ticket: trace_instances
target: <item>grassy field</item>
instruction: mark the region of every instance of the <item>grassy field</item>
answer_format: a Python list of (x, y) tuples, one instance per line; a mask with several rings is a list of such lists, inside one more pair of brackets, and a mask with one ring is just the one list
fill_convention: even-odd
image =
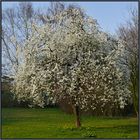
[(2, 111), (2, 138), (138, 138), (138, 120), (135, 118), (115, 118), (83, 116), (82, 117), (82, 127), (78, 129), (79, 128), (75, 128), (75, 119), (73, 115), (69, 115), (56, 108), (36, 109), (13, 108), (12, 108), (3, 108)]

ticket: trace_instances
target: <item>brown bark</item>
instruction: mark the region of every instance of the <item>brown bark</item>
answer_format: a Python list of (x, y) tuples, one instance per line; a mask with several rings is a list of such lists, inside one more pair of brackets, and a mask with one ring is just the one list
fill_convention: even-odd
[(74, 106), (73, 108), (76, 119), (76, 127), (81, 127), (80, 115), (79, 108), (78, 106)]

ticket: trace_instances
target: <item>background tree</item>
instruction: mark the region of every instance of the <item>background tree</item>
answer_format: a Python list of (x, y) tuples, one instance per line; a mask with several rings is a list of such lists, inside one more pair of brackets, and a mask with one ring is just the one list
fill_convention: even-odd
[(32, 35), (26, 40), (24, 54), (25, 61), (18, 68), (18, 70), (15, 76), (14, 92), (19, 100), (28, 100), (33, 105), (38, 105), (42, 107), (44, 106), (44, 96), (47, 95), (51, 101), (57, 102), (62, 99), (69, 98), (69, 102), (73, 107), (76, 117), (76, 126), (79, 127), (81, 126), (79, 108), (84, 109), (93, 108), (91, 109), (100, 108), (103, 112), (107, 106), (111, 108), (115, 106), (123, 108), (126, 104), (126, 102), (130, 96), (129, 92), (127, 89), (126, 83), (124, 80), (124, 74), (120, 66), (118, 61), (119, 57), (123, 55), (123, 46), (121, 42), (110, 37), (105, 33), (101, 32), (96, 21), (85, 14), (79, 7), (69, 6), (64, 10), (50, 17), (49, 20), (46, 16), (47, 22), (44, 26), (39, 26), (34, 24), (32, 29), (33, 31)]
[(9, 74), (14, 74), (16, 71), (19, 64), (23, 58), (22, 57), (22, 52), (24, 45), (24, 41), (28, 38), (31, 33), (31, 28), (32, 24), (35, 20), (35, 12), (31, 3), (19, 3), (19, 4), (16, 9), (14, 8), (10, 8), (3, 10), (2, 14), (2, 36), (3, 50), (2, 48), (3, 54), (3, 62), (6, 67), (9, 68)]
[(125, 54), (123, 58), (122, 64), (126, 66), (129, 72), (129, 78), (128, 76), (129, 82), (129, 90), (131, 91), (132, 95), (133, 102), (134, 108), (136, 112), (136, 113), (138, 117), (138, 76), (139, 78), (138, 71), (138, 11), (134, 9), (132, 10), (130, 10), (130, 20), (127, 21), (126, 24), (120, 26), (118, 30), (118, 34), (119, 38), (123, 40), (123, 44), (125, 47)]

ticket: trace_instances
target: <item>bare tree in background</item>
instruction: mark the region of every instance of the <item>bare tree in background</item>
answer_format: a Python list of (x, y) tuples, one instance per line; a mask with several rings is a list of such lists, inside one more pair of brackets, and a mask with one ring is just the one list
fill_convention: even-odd
[[(51, 22), (55, 23), (57, 20), (55, 17), (56, 14), (62, 12), (66, 7), (67, 6), (63, 3), (59, 2), (51, 2), (49, 7), (48, 8), (45, 12), (45, 14), (39, 10), (38, 15), (39, 19), (43, 22), (42, 23), (46, 24), (47, 22)], [(51, 18), (54, 17), (53, 19)]]
[(131, 18), (129, 21), (127, 21), (125, 25), (121, 25), (119, 28), (118, 32), (119, 38), (123, 40), (124, 42), (126, 53), (123, 63), (129, 70), (129, 81), (130, 79), (129, 90), (131, 91), (132, 95), (134, 108), (136, 112), (136, 113), (138, 117), (138, 11), (136, 10), (130, 10)]
[(19, 52), (22, 52), (22, 49), (25, 39), (28, 39), (29, 35), (31, 32), (31, 28), (32, 24), (35, 19), (35, 13), (33, 7), (31, 3), (18, 3), (20, 4), (16, 7), (18, 8), (9, 8), (2, 11), (2, 42), (3, 50), (2, 48), (3, 54), (3, 63), (5, 63), (5, 67), (10, 68), (8, 69), (15, 68), (12, 70), (16, 71), (17, 68), (20, 61), (21, 60), (19, 60), (21, 56), (20, 56)]

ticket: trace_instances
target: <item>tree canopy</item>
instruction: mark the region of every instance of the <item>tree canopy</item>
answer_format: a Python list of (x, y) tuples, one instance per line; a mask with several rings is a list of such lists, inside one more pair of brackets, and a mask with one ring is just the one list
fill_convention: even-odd
[(40, 26), (34, 23), (32, 27), (32, 32), (31, 36), (27, 39), (25, 43), (24, 56), (24, 62), (19, 65), (18, 70), (15, 76), (14, 91), (19, 100), (29, 100), (32, 105), (38, 105), (42, 107), (44, 106), (44, 101), (45, 96), (48, 96), (48, 101), (56, 102), (67, 97), (69, 98), (69, 103), (80, 108), (84, 109), (93, 108), (91, 109), (100, 108), (103, 112), (107, 104), (110, 108), (115, 106), (123, 108), (126, 104), (127, 101), (130, 96), (130, 93), (126, 85), (125, 77), (122, 65), (120, 65), (119, 60), (124, 52), (124, 47), (121, 40), (118, 40), (101, 31), (98, 24), (96, 20), (86, 15), (79, 7), (69, 6), (68, 8), (61, 11), (53, 15), (48, 18), (46, 16), (46, 24)]

